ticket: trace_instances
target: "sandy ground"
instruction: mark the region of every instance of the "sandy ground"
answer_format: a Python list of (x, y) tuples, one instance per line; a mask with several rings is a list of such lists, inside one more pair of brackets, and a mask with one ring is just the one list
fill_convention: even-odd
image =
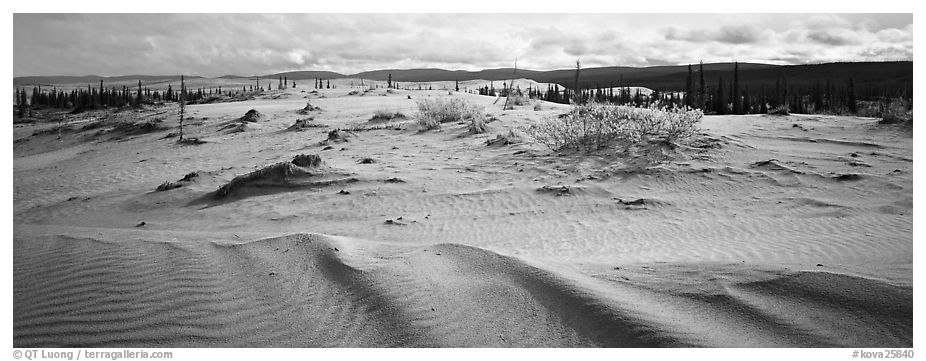
[[(446, 124), (440, 131), (418, 132), (412, 121), (368, 122), (377, 109), (414, 115), (416, 98), (448, 96), (448, 91), (374, 91), (361, 96), (346, 87), (310, 94), (297, 87), (245, 102), (189, 106), (186, 134), (207, 141), (199, 145), (180, 145), (164, 136), (177, 130), (175, 109), (150, 109), (106, 115), (91, 113), (69, 118), (71, 130), (32, 135), (55, 124), (39, 123), (14, 127), (14, 346), (57, 346), (271, 346), (682, 347), (912, 347), (912, 195), (912, 132), (878, 125), (873, 119), (827, 116), (711, 116), (703, 118), (701, 146), (615, 156), (553, 156), (539, 144), (485, 145), (488, 139), (568, 108), (550, 103), (504, 111), (495, 98), (458, 93), (449, 95), (479, 103), (496, 119), (487, 134), (469, 135), (464, 124)], [(299, 154), (319, 154), (328, 171), (350, 181), (249, 187), (219, 200), (211, 194), (234, 178)], [(165, 128), (149, 132), (111, 128), (115, 120), (163, 119)], [(157, 186), (197, 170), (199, 175), (179, 188), (156, 192)], [(264, 120), (237, 127), (235, 121), (252, 108), (264, 114)], [(344, 142), (325, 141), (330, 129), (354, 128)], [(296, 118), (320, 126), (287, 132)], [(300, 114), (307, 101), (321, 109)]]

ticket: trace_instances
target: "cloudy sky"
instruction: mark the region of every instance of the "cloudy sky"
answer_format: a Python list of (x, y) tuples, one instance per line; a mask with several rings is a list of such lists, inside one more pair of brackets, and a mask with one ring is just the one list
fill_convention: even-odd
[(516, 58), (519, 68), (546, 70), (572, 67), (579, 58), (584, 67), (611, 66), (645, 66), (730, 61), (795, 64), (841, 61), (913, 60), (913, 16), (909, 14), (547, 14), (518, 15), (504, 14), (33, 14), (13, 14), (14, 76), (41, 75), (145, 75), (186, 74), (206, 76), (266, 74), (294, 70), (328, 70), (347, 74), (376, 69), (432, 67), (469, 70), (512, 66)]

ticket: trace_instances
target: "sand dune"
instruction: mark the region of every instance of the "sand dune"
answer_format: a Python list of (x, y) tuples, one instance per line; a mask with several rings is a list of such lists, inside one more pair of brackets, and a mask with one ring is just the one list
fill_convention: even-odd
[[(409, 118), (386, 127), (369, 127), (374, 111), (414, 113), (416, 98), (448, 96), (446, 91), (374, 91), (358, 97), (345, 88), (303, 94), (296, 89), (247, 102), (187, 106), (192, 121), (184, 127), (185, 136), (206, 138), (205, 145), (179, 145), (159, 132), (93, 138), (93, 130), (69, 132), (60, 142), (53, 133), (32, 135), (43, 123), (18, 130), (14, 150), (14, 346), (262, 346), (661, 347), (912, 347), (912, 136), (906, 130), (877, 126), (873, 119), (827, 116), (706, 116), (701, 141), (686, 147), (633, 150), (619, 154), (551, 156), (542, 146), (528, 142), (487, 146), (486, 141), (538, 119), (559, 114), (566, 107), (548, 103), (505, 110), (490, 97), (453, 93), (484, 107), (493, 120), (490, 133), (465, 136), (466, 124), (447, 124), (439, 131), (417, 132)], [(251, 176), (300, 154), (319, 154), (325, 169), (306, 168), (279, 178)], [(253, 108), (265, 116), (247, 132), (219, 130)], [(322, 127), (285, 131), (300, 119), (307, 100), (324, 110), (311, 115)], [(347, 141), (328, 141), (330, 130), (354, 129)], [(231, 196), (216, 201), (215, 191), (229, 184), (241, 185)], [(176, 182), (194, 171), (198, 176), (168, 190), (156, 191), (164, 182)]]
[[(14, 266), (14, 342), (17, 347), (48, 346), (271, 346), (311, 347), (326, 346), (519, 346), (528, 347), (583, 346), (630, 347), (691, 346), (749, 347), (771, 346), (910, 347), (912, 330), (912, 289), (881, 282), (824, 272), (764, 271), (760, 274), (728, 279), (736, 266), (717, 267), (659, 265), (658, 279), (667, 281), (655, 287), (639, 284), (641, 274), (620, 277), (617, 271), (592, 277), (543, 269), (519, 259), (468, 246), (442, 243), (429, 246), (404, 246), (309, 234), (295, 234), (243, 243), (214, 242), (186, 245), (164, 242), (122, 240), (116, 241), (60, 236), (42, 237), (17, 244)], [(681, 283), (679, 275), (689, 277), (695, 285)]]

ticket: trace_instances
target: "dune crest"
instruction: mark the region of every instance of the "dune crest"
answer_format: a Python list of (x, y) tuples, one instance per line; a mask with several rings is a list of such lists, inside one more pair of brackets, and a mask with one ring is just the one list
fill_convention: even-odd
[[(256, 346), (315, 347), (397, 346), (406, 347), (539, 347), (602, 346), (606, 347), (755, 346), (910, 347), (912, 331), (912, 290), (872, 280), (823, 272), (786, 272), (758, 281), (739, 281), (698, 293), (671, 287), (653, 288), (574, 273), (545, 270), (520, 259), (469, 246), (442, 243), (431, 246), (393, 246), (353, 239), (312, 234), (294, 234), (242, 243), (215, 242), (192, 245), (144, 241), (105, 242), (97, 239), (49, 236), (20, 243), (14, 258), (14, 343), (16, 347), (197, 346), (233, 347)], [(878, 295), (890, 295), (889, 302)]]

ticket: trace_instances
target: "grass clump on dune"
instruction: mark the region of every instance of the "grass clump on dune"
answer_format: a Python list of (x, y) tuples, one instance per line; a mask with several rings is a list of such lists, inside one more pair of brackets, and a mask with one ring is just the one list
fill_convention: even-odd
[(880, 123), (885, 124), (908, 124), (912, 125), (913, 114), (912, 110), (908, 110), (907, 102), (901, 98), (897, 98), (883, 106)]
[(790, 115), (790, 110), (788, 105), (784, 104), (771, 109), (769, 109), (768, 114), (771, 115)]
[(422, 130), (428, 130), (440, 128), (441, 124), (455, 122), (470, 122), (471, 131), (474, 129), (484, 132), (485, 122), (485, 115), (482, 108), (477, 106), (462, 99), (454, 98), (447, 99), (443, 98), (437, 98), (435, 99), (422, 99), (417, 101), (418, 111), (416, 118), (418, 123)]
[(647, 108), (639, 108), (592, 103), (573, 107), (568, 113), (555, 117), (545, 119), (526, 128), (525, 132), (537, 141), (555, 151), (568, 150), (591, 152), (620, 144), (629, 145), (656, 142), (672, 144), (693, 136), (697, 130), (697, 124), (703, 116), (702, 111), (683, 108), (661, 108), (654, 105)]
[(404, 114), (398, 111), (389, 111), (384, 109), (380, 109), (375, 111), (370, 121), (372, 122), (383, 121), (389, 121), (391, 120), (405, 118)]
[(308, 168), (319, 168), (322, 164), (321, 158), (317, 155), (297, 155), (291, 162), (281, 162), (268, 166), (259, 169), (244, 175), (238, 176), (215, 191), (213, 198), (220, 199), (226, 197), (238, 189), (254, 184), (264, 182), (272, 184), (286, 184), (289, 179), (296, 176), (312, 175)]

